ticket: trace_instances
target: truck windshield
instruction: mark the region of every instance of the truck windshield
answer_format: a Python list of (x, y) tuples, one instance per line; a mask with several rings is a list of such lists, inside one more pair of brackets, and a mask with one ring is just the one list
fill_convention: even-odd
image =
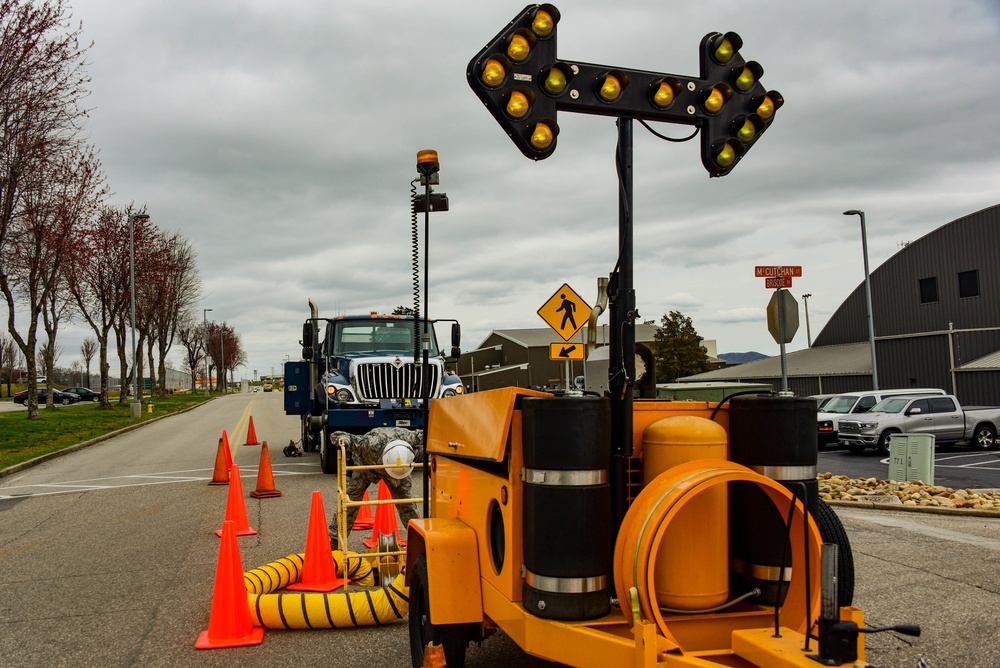
[(898, 413), (905, 407), (910, 400), (909, 398), (901, 398), (897, 397), (884, 399), (876, 404), (871, 410), (871, 412)]
[[(369, 353), (377, 353), (412, 354), (414, 345), (413, 332), (414, 320), (390, 320), (376, 319), (374, 320), (344, 320), (336, 322), (333, 337), (332, 346), (334, 355)], [(433, 329), (430, 327), (430, 342), (429, 355), (433, 357), (439, 355)]]
[(831, 413), (840, 413), (844, 414), (849, 413), (857, 401), (857, 397), (851, 396), (839, 396), (834, 398), (822, 407), (822, 412)]

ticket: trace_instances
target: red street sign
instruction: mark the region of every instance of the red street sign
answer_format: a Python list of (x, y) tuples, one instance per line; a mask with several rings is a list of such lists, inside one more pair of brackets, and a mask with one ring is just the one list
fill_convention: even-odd
[(802, 266), (755, 266), (755, 277), (779, 277), (783, 276), (790, 277), (802, 277)]
[(765, 286), (767, 289), (776, 288), (792, 288), (792, 276), (780, 276), (778, 277), (770, 277), (765, 279)]

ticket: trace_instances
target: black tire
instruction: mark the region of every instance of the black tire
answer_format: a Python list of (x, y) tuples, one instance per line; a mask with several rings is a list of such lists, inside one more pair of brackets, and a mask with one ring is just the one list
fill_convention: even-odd
[(878, 452), (882, 455), (889, 455), (889, 440), (892, 435), (899, 432), (893, 429), (882, 431), (878, 440), (877, 447)]
[(995, 429), (991, 425), (983, 424), (975, 427), (971, 444), (973, 448), (984, 450), (992, 450), (997, 448)]
[(330, 444), (327, 430), (325, 428), (320, 431), (320, 437), (321, 441), (318, 445), (321, 468), (324, 474), (337, 474), (337, 449)]
[(63, 398), (61, 400), (61, 404), (64, 406), (70, 405), (71, 401), (69, 398)]
[(860, 455), (864, 453), (866, 448), (863, 444), (850, 443), (847, 447), (850, 453), (854, 455)]
[(820, 500), (815, 517), (823, 542), (836, 544), (838, 548), (838, 569), (837, 592), (839, 606), (852, 606), (855, 583), (855, 575), (853, 554), (849, 539), (841, 521), (832, 508), (824, 500)]
[(100, 401), (100, 395), (97, 395), (92, 398), (92, 402), (95, 403), (99, 403)]
[(427, 586), (427, 575), (426, 556), (420, 553), (415, 560), (410, 576), (408, 625), (412, 664), (416, 668), (422, 668), (425, 646), (431, 642), (443, 646), (447, 668), (463, 668), (470, 629), (469, 625), (458, 624), (438, 625), (431, 623), (429, 613), (429, 594)]
[(302, 416), (301, 421), (301, 441), (303, 452), (315, 452), (317, 449), (317, 445), (315, 435), (310, 432), (308, 425), (308, 416)]

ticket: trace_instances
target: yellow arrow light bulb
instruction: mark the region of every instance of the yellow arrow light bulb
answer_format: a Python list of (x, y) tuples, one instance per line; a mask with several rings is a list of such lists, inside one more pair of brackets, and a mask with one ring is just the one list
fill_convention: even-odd
[(617, 77), (611, 74), (607, 74), (600, 88), (600, 96), (607, 101), (614, 101), (621, 95), (621, 85)]
[(497, 87), (502, 83), (506, 76), (506, 72), (503, 64), (498, 60), (494, 58), (489, 58), (484, 66), (481, 78), (484, 83), (490, 87)]
[(658, 89), (652, 98), (655, 105), (661, 108), (667, 108), (674, 102), (674, 89), (666, 82), (661, 82)]
[(735, 51), (732, 44), (728, 38), (724, 38), (717, 47), (714, 55), (716, 60), (721, 63), (725, 63), (732, 59)]
[(553, 133), (551, 129), (547, 124), (539, 122), (536, 125), (530, 139), (531, 145), (540, 150), (547, 149), (551, 144), (553, 140)]
[(754, 74), (749, 67), (744, 66), (744, 67), (740, 75), (736, 79), (735, 84), (738, 89), (745, 92), (751, 89), (755, 82), (755, 78)]
[(717, 88), (713, 88), (712, 91), (704, 103), (704, 108), (711, 113), (716, 113), (722, 108), (725, 103), (725, 99), (721, 91)]
[(533, 20), (531, 28), (534, 33), (540, 37), (546, 37), (551, 34), (554, 28), (555, 24), (550, 13), (544, 10), (537, 11)]
[(510, 58), (516, 62), (520, 62), (527, 58), (529, 54), (530, 48), (528, 41), (522, 34), (514, 34), (508, 46), (507, 53)]
[(715, 156), (715, 162), (720, 166), (725, 168), (731, 166), (734, 162), (736, 157), (736, 153), (732, 146), (729, 142), (726, 142)]
[(507, 114), (514, 118), (522, 118), (528, 111), (530, 107), (527, 97), (521, 91), (512, 91), (506, 107)]
[(770, 96), (766, 95), (757, 110), (758, 115), (763, 119), (766, 120), (770, 119), (773, 115), (775, 111), (774, 103)]
[(567, 80), (563, 71), (557, 67), (551, 67), (543, 84), (544, 89), (552, 95), (560, 95), (565, 89), (567, 84)]

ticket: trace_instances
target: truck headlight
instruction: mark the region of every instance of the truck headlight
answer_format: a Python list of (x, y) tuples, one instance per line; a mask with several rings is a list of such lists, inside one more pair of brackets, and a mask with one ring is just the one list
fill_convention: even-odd
[(353, 396), (349, 389), (342, 388), (336, 391), (335, 396), (336, 400), (344, 403), (353, 401)]
[(456, 385), (452, 386), (449, 386), (444, 389), (442, 393), (442, 397), (446, 398), (455, 396), (463, 393), (464, 389), (462, 385)]
[(866, 430), (872, 430), (878, 428), (878, 422), (863, 422), (859, 424), (861, 429)]
[(823, 432), (832, 432), (833, 428), (832, 421), (820, 421), (818, 424), (818, 431)]

